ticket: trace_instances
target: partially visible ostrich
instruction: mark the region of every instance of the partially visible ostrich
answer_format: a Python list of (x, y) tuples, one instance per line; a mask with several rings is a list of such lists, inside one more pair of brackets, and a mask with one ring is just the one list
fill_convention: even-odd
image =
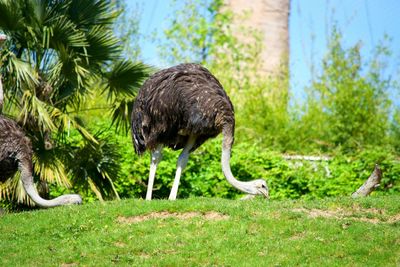
[(176, 199), (181, 174), (187, 163), (190, 152), (194, 151), (208, 139), (215, 137), (222, 132), (223, 136), (221, 164), (223, 172), (228, 182), (237, 189), (250, 195), (263, 195), (268, 198), (268, 188), (266, 182), (261, 179), (245, 182), (237, 180), (232, 174), (229, 161), (234, 138), (235, 119), (233, 106), (230, 100), (219, 81), (205, 68), (197, 64), (189, 63), (179, 65), (159, 71), (150, 77), (142, 86), (134, 103), (131, 118), (132, 139), (136, 153), (140, 155), (148, 148), (151, 152), (151, 164), (146, 199), (150, 200), (152, 196), (152, 190), (157, 166), (161, 159), (163, 146), (167, 146), (175, 150), (183, 148), (177, 162), (177, 168), (175, 177), (169, 197), (170, 201)]
[(21, 181), (26, 192), (34, 202), (39, 206), (47, 208), (61, 205), (74, 204), (79, 204), (83, 202), (80, 196), (76, 194), (69, 194), (61, 196), (51, 200), (45, 200), (38, 194), (34, 185), (32, 173), (33, 170), (32, 165), (32, 154), (33, 154), (31, 142), (15, 121), (0, 115), (0, 182), (4, 182), (15, 174), (19, 169), (21, 172)]

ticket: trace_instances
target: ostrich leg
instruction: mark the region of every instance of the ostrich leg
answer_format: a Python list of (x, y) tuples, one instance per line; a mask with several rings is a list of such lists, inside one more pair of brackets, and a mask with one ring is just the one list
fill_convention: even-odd
[(188, 140), (185, 146), (178, 159), (177, 164), (177, 168), (175, 177), (172, 188), (170, 193), (169, 200), (176, 200), (178, 188), (179, 187), (180, 177), (183, 170), (185, 168), (188, 161), (189, 156), (191, 148), (194, 146), (196, 140), (195, 136), (189, 136)]
[(149, 177), (148, 186), (146, 196), (146, 200), (151, 200), (152, 196), (152, 190), (153, 188), (156, 171), (158, 164), (161, 161), (162, 157), (162, 146), (160, 145), (158, 145), (156, 149), (152, 151), (151, 156), (151, 161)]

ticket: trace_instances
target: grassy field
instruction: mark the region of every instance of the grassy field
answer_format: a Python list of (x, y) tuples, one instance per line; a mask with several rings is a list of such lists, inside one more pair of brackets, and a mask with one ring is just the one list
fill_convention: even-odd
[(6, 214), (0, 217), (0, 266), (195, 266), (395, 266), (400, 266), (400, 196), (374, 197), (358, 200), (347, 198), (304, 201), (267, 201), (260, 199), (245, 201), (218, 199), (196, 198), (174, 201), (158, 200), (149, 202), (141, 200), (125, 200), (117, 202), (96, 203), (13, 214)]

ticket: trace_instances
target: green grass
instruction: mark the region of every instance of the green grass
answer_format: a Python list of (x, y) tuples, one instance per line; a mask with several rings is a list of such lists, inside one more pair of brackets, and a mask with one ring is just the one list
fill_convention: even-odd
[[(361, 199), (341, 198), (318, 200), (304, 200), (266, 201), (262, 199), (244, 201), (220, 199), (194, 198), (175, 201), (158, 200), (149, 202), (141, 200), (125, 200), (117, 202), (95, 203), (13, 214), (7, 214), (0, 217), (0, 266), (201, 266), (396, 266), (400, 266), (400, 196), (386, 196)], [(146, 218), (141, 222), (127, 223), (133, 217), (162, 211), (171, 212), (170, 216), (159, 218)], [(211, 211), (217, 212), (225, 217), (210, 218), (201, 215)], [(195, 216), (183, 218), (175, 213), (183, 215), (195, 211)]]

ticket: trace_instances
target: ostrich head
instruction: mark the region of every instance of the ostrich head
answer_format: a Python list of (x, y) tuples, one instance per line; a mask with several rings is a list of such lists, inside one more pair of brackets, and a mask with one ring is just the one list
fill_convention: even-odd
[(255, 192), (256, 190), (255, 194), (259, 195), (263, 195), (265, 198), (269, 198), (269, 189), (267, 185), (265, 180), (261, 179), (258, 179), (253, 181)]
[(82, 204), (82, 199), (79, 195), (75, 194), (66, 194), (68, 195), (63, 195), (57, 198), (57, 204), (61, 205), (78, 204)]
[(256, 179), (258, 180), (255, 180), (247, 182), (242, 182), (242, 184), (238, 184), (238, 189), (250, 195), (254, 195), (253, 196), (257, 195), (261, 195), (268, 199), (269, 197), (269, 190), (265, 180), (261, 179)]

